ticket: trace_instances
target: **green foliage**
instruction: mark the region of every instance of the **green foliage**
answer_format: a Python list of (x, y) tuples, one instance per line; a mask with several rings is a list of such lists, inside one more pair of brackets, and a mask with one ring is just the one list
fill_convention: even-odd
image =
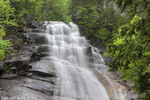
[(112, 44), (110, 43), (108, 44), (107, 49), (107, 54), (111, 56), (113, 59), (110, 65), (111, 65), (112, 68), (118, 70), (122, 73), (121, 75), (122, 79), (129, 81), (129, 80), (133, 82), (135, 91), (141, 95), (147, 100), (150, 99), (150, 33), (149, 35), (150, 29), (150, 20), (139, 17), (136, 15), (129, 23), (122, 26), (118, 29), (119, 33), (120, 34), (116, 34), (113, 38), (114, 39)]
[(107, 55), (111, 56), (113, 60), (112, 61), (110, 64), (111, 68), (111, 70), (118, 70), (122, 73), (121, 75), (123, 80), (131, 81), (135, 84), (134, 85), (133, 87), (136, 92), (144, 98), (144, 100), (149, 100), (150, 98), (150, 50), (150, 24), (150, 18), (149, 20), (150, 15), (149, 10), (150, 12), (150, 1), (148, 0), (116, 0), (116, 4), (117, 3), (119, 8), (126, 13), (125, 15), (129, 21), (126, 21), (126, 24), (125, 24), (118, 28), (119, 34), (117, 33), (115, 33), (112, 39), (113, 41), (113, 43), (108, 43), (107, 46), (107, 51), (106, 55)]
[(123, 11), (126, 11), (127, 15), (131, 15), (129, 16), (132, 17), (136, 14), (137, 14), (142, 17), (144, 18), (149, 17), (150, 17), (150, 12), (149, 14), (150, 10), (150, 0), (116, 0), (116, 4), (117, 3), (119, 8)]
[(76, 14), (76, 18), (78, 19), (79, 23), (80, 24), (85, 25), (88, 30), (86, 30), (86, 35), (89, 37), (93, 36), (95, 34), (97, 30), (94, 29), (97, 28), (97, 25), (95, 25), (99, 23), (97, 23), (99, 12), (98, 14), (97, 7), (96, 6), (88, 4), (88, 5), (83, 6), (79, 6), (78, 9), (77, 13)]
[(0, 40), (0, 61), (4, 59), (6, 54), (8, 54), (12, 51), (11, 44), (8, 40)]
[(43, 10), (44, 8), (43, 15), (45, 16), (45, 20), (58, 21), (70, 22), (71, 20), (70, 11), (69, 6), (70, 8), (70, 4), (69, 0), (48, 0), (43, 4), (44, 6)]
[(95, 5), (97, 3), (84, 3), (86, 4), (82, 4), (82, 6), (77, 6), (76, 8), (77, 10), (75, 14), (75, 19), (77, 23), (86, 27), (85, 33), (86, 37), (90, 39), (94, 37), (98, 37), (102, 39), (103, 42), (100, 43), (105, 45), (107, 42), (111, 42), (112, 36), (113, 38), (113, 33), (117, 32), (117, 28), (123, 23), (125, 22), (125, 18), (124, 18), (118, 14), (116, 14), (114, 10), (113, 9), (113, 8), (107, 6), (109, 5), (106, 5), (106, 8), (103, 8), (103, 6), (99, 6), (99, 4)]
[(10, 6), (10, 4), (9, 0), (1, 0), (0, 3), (0, 25), (9, 25), (16, 26), (17, 24), (13, 21), (15, 20), (10, 17), (14, 17), (14, 15), (15, 9)]
[(2, 39), (2, 38), (5, 34), (3, 27), (0, 25), (0, 39)]
[(36, 17), (39, 15), (41, 15), (41, 10), (40, 10), (42, 6), (42, 2), (43, 4), (42, 0), (15, 0), (11, 1), (11, 4), (16, 10), (15, 14), (18, 19), (17, 20), (19, 24), (20, 19), (23, 23), (24, 18), (24, 14), (27, 14), (25, 13), (30, 14), (36, 18), (34, 19), (38, 19)]
[(3, 59), (9, 52), (12, 48), (11, 47), (11, 43), (7, 40), (2, 40), (2, 37), (5, 36), (6, 33), (4, 32), (10, 32), (8, 29), (11, 27), (17, 27), (19, 30), (20, 28), (22, 29), (25, 25), (26, 24), (24, 19), (24, 15), (27, 14), (32, 16), (32, 19), (28, 19), (32, 21), (34, 19), (39, 21), (48, 20), (54, 21), (55, 20), (68, 22), (71, 21), (70, 10), (69, 11), (70, 4), (69, 0), (33, 0), (0, 0), (0, 60), (4, 60)]
[[(46, 20), (55, 21), (63, 21), (67, 22), (71, 21), (70, 11), (69, 9), (70, 5), (69, 0), (14, 0), (12, 1), (12, 5), (16, 10), (16, 14), (18, 19), (22, 21), (24, 19), (22, 19), (24, 14), (26, 13), (32, 15), (35, 20), (40, 21)], [(19, 20), (18, 22), (20, 22)]]
[(11, 47), (11, 43), (7, 40), (2, 40), (2, 37), (5, 36), (5, 32), (4, 28), (6, 28), (6, 26), (17, 26), (17, 24), (13, 21), (15, 20), (11, 18), (14, 17), (14, 13), (15, 9), (10, 6), (10, 4), (9, 0), (1, 0), (0, 3), (0, 61), (3, 60), (6, 54), (9, 54), (12, 49)]

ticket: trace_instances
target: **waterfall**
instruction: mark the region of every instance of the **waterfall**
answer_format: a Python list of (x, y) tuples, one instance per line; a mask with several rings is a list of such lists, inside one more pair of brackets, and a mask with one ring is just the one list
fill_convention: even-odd
[[(55, 97), (56, 95), (56, 99), (60, 97), (69, 98), (71, 98), (66, 100), (110, 100), (110, 99), (106, 90), (102, 83), (100, 82), (94, 73), (91, 69), (92, 65), (90, 65), (91, 61), (90, 60), (90, 56), (87, 54), (89, 45), (85, 37), (81, 36), (78, 28), (76, 24), (72, 23), (72, 22), (68, 25), (62, 22), (51, 22), (53, 23), (47, 25), (46, 30), (47, 28), (47, 32), (46, 36), (48, 40), (49, 46), (49, 50), (51, 62), (53, 63), (56, 69), (56, 73), (57, 77), (56, 82), (57, 85), (54, 94)], [(98, 50), (96, 48), (92, 48), (91, 50), (92, 54), (100, 60), (97, 63), (94, 59), (93, 65), (98, 63), (103, 65), (105, 63), (104, 62), (100, 55), (97, 54)]]

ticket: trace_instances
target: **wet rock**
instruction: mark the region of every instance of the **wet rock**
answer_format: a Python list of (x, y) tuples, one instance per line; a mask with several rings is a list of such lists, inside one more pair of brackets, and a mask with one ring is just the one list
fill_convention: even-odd
[(29, 47), (24, 47), (23, 49), (17, 52), (10, 54), (12, 55), (6, 56), (6, 60), (5, 58), (4, 63), (8, 62), (12, 62), (21, 61), (19, 62), (23, 61), (22, 62), (31, 60), (32, 51), (31, 51)]
[(47, 28), (48, 22), (47, 24), (43, 24), (43, 27), (46, 31)]
[(41, 56), (41, 54), (36, 52), (35, 51), (32, 55), (32, 61), (36, 61), (40, 60)]
[(89, 61), (90, 63), (94, 63), (94, 57), (89, 57)]
[[(39, 90), (42, 89), (40, 90), (45, 90), (49, 91), (53, 90), (53, 86), (49, 83), (45, 83), (41, 82), (43, 83), (34, 80), (26, 79), (23, 78), (22, 80), (18, 79), (12, 80), (5, 80), (1, 79), (0, 82), (0, 87), (3, 88), (3, 91), (0, 91), (0, 96), (3, 97), (11, 97), (7, 99), (10, 99), (14, 97), (21, 97), (27, 100), (57, 100), (53, 98), (55, 97), (53, 97), (44, 93)], [(38, 88), (37, 90), (29, 88), (32, 85), (34, 88)], [(47, 86), (42, 86), (45, 85)], [(25, 87), (28, 86), (29, 86), (29, 87)], [(49, 89), (51, 90), (46, 90)], [(18, 99), (21, 100), (23, 99)], [(42, 84), (44, 85), (41, 85)], [(38, 86), (40, 87), (37, 87)], [(40, 91), (37, 91), (38, 90)]]
[(32, 56), (33, 53), (36, 52), (36, 51), (39, 46), (40, 45), (37, 45), (33, 44), (35, 45), (28, 45), (23, 48), (23, 50), (18, 51), (23, 53), (23, 54), (28, 52), (28, 56)]
[(29, 64), (30, 61), (16, 61), (12, 62), (7, 62), (4, 64), (3, 65), (1, 68), (3, 69), (3, 73), (2, 71), (0, 78), (10, 79), (15, 78), (19, 75), (23, 75), (25, 70), (29, 68), (28, 64)]
[(43, 27), (44, 22), (42, 21), (33, 21), (32, 24), (36, 26), (37, 29), (42, 29)]
[(32, 77), (33, 73), (28, 73), (24, 75), (27, 77)]
[[(94, 70), (95, 74), (100, 82), (101, 82), (107, 91), (108, 94), (111, 100), (116, 100), (120, 99), (121, 100), (121, 97), (120, 94), (125, 95), (123, 96), (127, 95), (127, 88), (119, 84), (112, 80), (106, 75), (100, 71), (95, 69)], [(118, 98), (119, 96), (120, 98)]]
[(18, 77), (18, 75), (16, 74), (4, 74), (0, 76), (0, 79), (13, 79)]
[(52, 61), (53, 60), (51, 56), (47, 56), (45, 57), (41, 57), (41, 60), (51, 60)]
[[(48, 50), (49, 52), (49, 47), (48, 45), (42, 46), (39, 44), (44, 44), (47, 42), (45, 37), (40, 33), (38, 32), (44, 32), (37, 29), (36, 30), (32, 30), (37, 33), (35, 34), (29, 33), (25, 33), (23, 37), (24, 41), (26, 42), (26, 46), (23, 47), (22, 50), (21, 50), (16, 53), (14, 53), (7, 57), (7, 58), (0, 66), (7, 66), (7, 68), (5, 69), (1, 67), (0, 68), (2, 68), (0, 71), (1, 72), (2, 70), (2, 74), (0, 77), (0, 98), (1, 96), (12, 97), (36, 97), (36, 100), (60, 100), (58, 99), (57, 99), (52, 96), (54, 92), (55, 86), (57, 82), (56, 83), (56, 78), (55, 69), (53, 63), (48, 60), (40, 60), (41, 57), (45, 57), (49, 56)], [(4, 74), (3, 71), (4, 73), (7, 69), (9, 72)]]
[(89, 56), (92, 52), (92, 49), (90, 45), (87, 47), (87, 53)]
[(13, 67), (9, 68), (10, 71), (14, 73), (16, 73), (16, 69), (17, 71), (16, 67)]
[(49, 52), (50, 48), (48, 45), (43, 45), (37, 48), (37, 53), (45, 52)]
[(8, 91), (5, 91), (1, 90), (0, 93), (1, 100), (2, 100), (3, 97), (10, 97), (7, 92)]
[(34, 79), (42, 81), (48, 82), (54, 85), (56, 85), (57, 81), (57, 79), (53, 77), (47, 77), (34, 75), (33, 74), (32, 79)]
[(55, 100), (81, 100), (79, 99), (66, 97), (63, 97), (55, 96)]
[(48, 44), (47, 38), (42, 34), (46, 34), (42, 32), (43, 33), (25, 33), (23, 36), (24, 41), (27, 41), (25, 42), (32, 44), (30, 43), (43, 44)]
[(5, 69), (1, 64), (0, 69), (0, 75), (4, 73), (5, 71)]
[(50, 53), (48, 52), (41, 52), (40, 55), (41, 53), (41, 57), (45, 57), (50, 56)]
[(31, 67), (29, 66), (28, 66), (31, 61), (32, 51), (29, 50), (31, 49), (24, 48), (24, 50), (20, 50), (19, 52), (13, 53), (11, 55), (7, 56), (5, 60), (3, 62), (0, 67), (0, 72), (1, 76), (4, 72), (8, 72), (11, 74), (4, 76), (1, 77), (3, 78), (14, 78), (18, 77), (13, 74), (19, 74), (17, 75), (23, 74), (23, 72), (27, 69)]
[(0, 88), (0, 92), (1, 91), (4, 89)]
[(48, 60), (41, 60), (36, 62), (30, 63), (32, 64), (32, 68), (28, 70), (30, 71), (28, 72), (34, 72), (34, 74), (35, 74), (48, 77), (56, 77), (55, 70), (55, 68), (52, 62)]
[(34, 29), (38, 28), (37, 27), (35, 24), (31, 23), (30, 22), (27, 26), (30, 28)]
[(29, 72), (33, 72), (34, 75), (46, 77), (56, 77), (55, 73), (47, 73), (42, 71), (30, 70), (29, 71)]
[(45, 31), (41, 29), (33, 29), (32, 32), (40, 33), (42, 33), (40, 32), (45, 33)]
[(92, 63), (87, 64), (88, 66), (88, 68), (96, 68), (96, 66)]
[(17, 62), (21, 62), (25, 64), (25, 63), (28, 64), (30, 62), (31, 58), (30, 56), (20, 55), (16, 56), (10, 56), (10, 58), (6, 60), (5, 59), (5, 63), (10, 63)]
[(40, 44), (48, 44), (48, 43), (47, 39), (43, 36), (35, 38), (35, 43)]
[(32, 89), (35, 91), (41, 92), (48, 95), (53, 95), (55, 88), (56, 87), (52, 84), (47, 82), (39, 81), (41, 80), (36, 80), (28, 78), (24, 78), (20, 80), (18, 80), (22, 82), (22, 84), (21, 82), (22, 86)]
[(32, 28), (28, 28), (24, 27), (24, 32), (32, 32)]

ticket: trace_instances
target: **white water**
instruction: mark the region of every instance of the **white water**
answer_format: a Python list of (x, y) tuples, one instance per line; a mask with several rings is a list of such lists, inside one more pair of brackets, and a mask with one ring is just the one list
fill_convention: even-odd
[[(74, 23), (69, 23), (71, 24), (67, 25), (61, 22), (57, 23), (56, 22), (51, 24), (47, 25), (47, 37), (49, 42), (51, 58), (56, 68), (56, 72), (58, 77), (57, 80), (58, 87), (56, 88), (55, 93), (56, 98), (59, 97), (63, 97), (70, 98), (66, 100), (110, 100), (106, 90), (94, 74), (88, 67), (89, 61), (89, 56), (87, 56), (87, 52), (88, 44), (85, 38), (81, 36), (80, 35), (78, 28)], [(102, 58), (96, 53), (94, 53), (98, 51), (96, 48), (92, 48), (91, 52), (98, 58), (101, 64), (105, 64)], [(95, 60), (94, 63), (98, 63)]]

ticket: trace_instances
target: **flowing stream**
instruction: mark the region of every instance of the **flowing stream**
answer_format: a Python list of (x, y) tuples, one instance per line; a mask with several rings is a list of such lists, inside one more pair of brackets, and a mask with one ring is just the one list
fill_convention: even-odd
[[(79, 30), (76, 24), (72, 23), (72, 22), (68, 25), (62, 22), (54, 22), (52, 23), (47, 25), (47, 32), (46, 36), (48, 40), (50, 48), (49, 52), (51, 56), (50, 57), (52, 58), (50, 58), (54, 65), (56, 69), (57, 78), (57, 82), (58, 86), (57, 86), (54, 94), (56, 97), (64, 97), (71, 98), (66, 100), (110, 100), (110, 99), (107, 92), (105, 88), (102, 84), (97, 78), (96, 76), (91, 69), (92, 65), (91, 66), (89, 65), (90, 61), (90, 57), (87, 53), (89, 44), (85, 38), (86, 37), (80, 36)], [(92, 48), (91, 52), (96, 56), (99, 62), (103, 65), (104, 63), (103, 59), (96, 53), (94, 53), (98, 50), (96, 48)], [(92, 63), (96, 63), (95, 61)], [(126, 99), (121, 99), (124, 100)]]

